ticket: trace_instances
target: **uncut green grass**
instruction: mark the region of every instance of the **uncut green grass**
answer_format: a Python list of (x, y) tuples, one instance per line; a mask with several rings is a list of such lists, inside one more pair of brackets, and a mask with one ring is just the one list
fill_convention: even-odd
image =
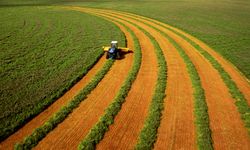
[(164, 22), (181, 29), (193, 35), (206, 43), (235, 65), (249, 80), (250, 78), (250, 50), (249, 52), (250, 44), (250, 4), (250, 0), (184, 0), (180, 1), (170, 0), (112, 0), (108, 1), (100, 0), (95, 0), (91, 1), (85, 0), (74, 0), (73, 2), (70, 0), (50, 0), (52, 1), (44, 0), (2, 0), (0, 4), (12, 6), (27, 5), (49, 5), (53, 4), (58, 5), (73, 5), (112, 9), (130, 12), (149, 17)]
[(136, 0), (132, 1), (128, 0), (118, 1), (110, 1), (102, 2), (98, 1), (92, 2), (80, 2), (85, 0), (76, 0), (79, 2), (60, 3), (61, 4), (77, 5), (90, 7), (114, 9), (117, 10), (130, 12), (149, 17), (164, 22), (181, 29), (203, 41), (218, 52), (225, 58), (231, 62), (250, 80), (250, 43), (250, 1), (246, 0), (217, 0), (219, 1), (211, 0), (184, 0), (180, 1), (168, 0)]
[(179, 28), (193, 35), (206, 43), (235, 65), (249, 80), (250, 78), (250, 50), (249, 52), (250, 44), (250, 4), (250, 0), (184, 0), (180, 1), (170, 0), (112, 0), (108, 1), (100, 0), (95, 0), (91, 1), (87, 0), (74, 0), (73, 2), (70, 0), (39, 0), (35, 1), (27, 0), (3, 0), (1, 4), (15, 5), (36, 4), (43, 5), (47, 4), (66, 5), (73, 5), (112, 9), (130, 12), (153, 18)]
[(117, 39), (123, 46), (125, 40), (124, 36), (117, 26), (102, 19), (79, 12), (56, 9), (49, 7), (41, 7), (34, 6), (30, 7), (0, 7), (1, 16), (0, 33), (0, 60), (1, 64), (0, 69), (0, 95), (0, 139), (2, 140), (15, 131), (19, 127), (32, 117), (37, 114), (59, 97), (82, 77), (98, 59), (103, 53), (101, 47), (107, 44), (112, 40)]

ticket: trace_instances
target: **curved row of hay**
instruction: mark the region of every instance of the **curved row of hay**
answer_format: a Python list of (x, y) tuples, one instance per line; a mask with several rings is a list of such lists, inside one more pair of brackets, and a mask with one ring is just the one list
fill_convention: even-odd
[[(247, 129), (249, 125), (247, 115), (249, 112), (249, 108), (247, 104), (247, 99), (243, 97), (249, 97), (249, 85), (247, 81), (233, 67), (222, 58), (214, 54), (215, 61), (211, 64), (203, 58), (208, 58), (209, 62), (211, 60), (208, 55), (201, 56), (199, 53), (200, 49), (196, 50), (197, 46), (196, 46), (186, 38), (182, 39), (184, 35), (192, 39), (202, 47), (204, 52), (205, 51), (211, 52), (212, 51), (203, 43), (186, 34), (180, 36), (171, 31), (164, 28), (146, 20), (142, 20), (145, 24), (149, 22), (155, 28), (161, 29), (160, 32), (165, 34), (165, 36), (168, 36), (178, 43), (180, 46), (190, 58), (194, 64), (200, 76), (202, 85), (205, 90), (206, 102), (200, 102), (199, 101), (199, 96), (201, 96), (202, 100), (203, 91), (200, 95), (195, 95), (197, 98), (196, 105), (196, 112), (199, 111), (196, 117), (200, 117), (196, 122), (200, 126), (197, 130), (197, 137), (199, 137), (198, 144), (200, 148), (205, 147), (210, 149), (213, 141), (216, 148), (221, 146), (221, 148), (227, 146), (232, 147), (241, 145), (239, 144), (231, 144), (234, 143), (238, 143), (242, 142), (246, 144), (245, 148), (248, 147), (248, 142), (249, 140), (246, 131), (247, 131), (244, 127), (234, 104), (232, 103), (236, 102), (236, 106), (238, 107), (239, 111), (243, 116), (243, 121)], [(123, 18), (122, 15), (125, 15), (124, 19), (128, 21), (128, 17), (131, 18), (135, 18), (132, 13), (131, 15), (110, 11), (106, 11), (106, 14), (112, 16), (116, 16), (111, 13), (117, 14), (118, 18)], [(207, 101), (208, 105), (208, 111), (211, 119), (214, 124), (212, 124), (212, 135), (213, 139), (219, 139), (211, 141), (210, 137), (208, 117), (206, 114), (207, 108), (206, 103)], [(241, 130), (241, 136), (246, 140), (238, 140), (236, 135), (239, 131)], [(219, 143), (222, 141), (221, 134), (225, 134), (225, 133), (229, 135), (223, 137), (226, 139), (223, 139), (225, 145)], [(233, 100), (233, 96), (235, 98), (236, 92), (242, 99), (236, 98), (238, 99)], [(225, 70), (228, 70), (227, 75), (233, 79), (222, 77), (226, 75), (225, 74)], [(219, 68), (215, 66), (215, 63), (219, 64), (219, 61), (223, 67)], [(239, 119), (232, 121), (229, 116), (234, 116)], [(235, 130), (234, 126), (240, 126), (243, 128)], [(97, 10), (96, 13), (101, 12), (102, 15), (105, 12), (102, 10)], [(138, 17), (134, 20), (139, 20), (146, 17)], [(239, 90), (233, 90), (237, 84)], [(207, 66), (201, 70), (201, 66)], [(220, 121), (215, 122), (214, 119), (218, 120), (218, 117)], [(217, 132), (213, 132), (214, 128), (216, 128)], [(214, 84), (212, 89), (210, 84)], [(202, 106), (204, 106), (202, 111), (200, 106)], [(212, 53), (211, 53), (210, 57), (214, 55)], [(218, 87), (217, 81), (220, 83)], [(241, 106), (237, 104), (240, 102)], [(225, 130), (225, 128), (232, 128)], [(180, 32), (177, 28), (176, 31)], [(194, 72), (190, 75), (193, 76)], [(218, 127), (221, 129), (218, 131)], [(201, 90), (201, 88), (196, 90)], [(237, 92), (240, 90), (242, 92)]]

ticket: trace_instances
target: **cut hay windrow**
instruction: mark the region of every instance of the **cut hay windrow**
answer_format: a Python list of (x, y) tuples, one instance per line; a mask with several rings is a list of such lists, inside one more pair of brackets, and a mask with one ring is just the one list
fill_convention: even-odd
[(166, 95), (165, 93), (167, 82), (167, 63), (161, 48), (153, 36), (145, 30), (137, 25), (130, 22), (130, 23), (134, 25), (142, 31), (149, 37), (155, 48), (155, 52), (157, 57), (158, 67), (158, 76), (156, 86), (149, 109), (148, 115), (146, 119), (143, 127), (140, 133), (135, 149), (141, 150), (152, 149), (157, 137), (157, 131), (160, 125), (161, 118), (163, 109), (164, 109), (164, 99)]
[(17, 143), (15, 146), (15, 149), (19, 150), (24, 149), (30, 149), (37, 145), (40, 140), (41, 140), (51, 131), (60, 123), (64, 120), (65, 120), (68, 115), (76, 108), (77, 108), (82, 101), (87, 98), (87, 96), (98, 84), (103, 78), (109, 70), (113, 64), (114, 62), (114, 60), (108, 60), (101, 69), (89, 83), (80, 91), (78, 95), (77, 95), (65, 106), (64, 106), (56, 113), (46, 122), (40, 127), (34, 130), (31, 135), (27, 136), (21, 143)]
[(93, 126), (88, 134), (79, 145), (77, 149), (95, 149), (96, 144), (98, 144), (103, 137), (106, 132), (111, 124), (113, 124), (115, 117), (119, 112), (121, 108), (123, 103), (124, 103), (133, 83), (133, 82), (136, 78), (137, 75), (140, 68), (142, 55), (140, 45), (138, 40), (133, 32), (127, 27), (122, 23), (117, 21), (111, 20), (118, 23), (124, 27), (125, 27), (132, 37), (134, 42), (134, 58), (132, 67), (125, 81), (122, 85), (119, 91), (113, 101), (105, 111), (104, 115), (100, 117), (99, 121)]
[[(209, 116), (207, 110), (208, 110), (205, 98), (204, 90), (202, 87), (201, 83), (200, 78), (196, 69), (189, 57), (187, 55), (177, 43), (166, 34), (162, 32), (158, 29), (140, 20), (136, 20), (140, 22), (141, 22), (154, 29), (160, 33), (165, 37), (172, 43), (179, 53), (183, 59), (186, 64), (188, 71), (190, 77), (192, 82), (192, 86), (194, 90), (195, 114), (195, 119), (196, 119), (195, 123), (196, 127), (197, 143), (199, 149), (205, 149), (209, 150), (213, 149), (213, 144), (211, 136), (211, 130), (209, 126)], [(146, 149), (144, 148), (150, 149), (154, 146), (152, 144), (150, 148), (149, 144), (148, 147), (145, 147), (141, 146), (141, 149)], [(145, 136), (145, 140), (146, 139), (151, 136)], [(148, 141), (143, 145), (147, 145), (147, 143), (151, 143)]]
[(241, 117), (244, 122), (246, 128), (247, 128), (249, 136), (250, 134), (250, 108), (245, 97), (244, 96), (235, 83), (230, 76), (223, 68), (220, 63), (206, 51), (203, 49), (197, 44), (188, 38), (181, 34), (173, 30), (169, 29), (175, 33), (180, 36), (187, 41), (201, 53), (213, 66), (219, 73), (224, 82), (229, 90), (229, 91), (231, 95), (235, 100), (235, 105), (236, 105), (238, 110), (241, 115)]
[(175, 47), (183, 59), (186, 64), (187, 69), (192, 82), (192, 86), (194, 90), (193, 96), (194, 94), (195, 110), (194, 108), (195, 116), (196, 133), (197, 141), (197, 145), (200, 150), (212, 150), (213, 148), (213, 141), (211, 137), (211, 130), (209, 126), (209, 120), (208, 109), (205, 97), (204, 89), (202, 87), (199, 75), (194, 65), (190, 59), (181, 47), (172, 39), (166, 34), (162, 33)]
[[(188, 42), (210, 62), (213, 66), (219, 73), (224, 82), (229, 90), (230, 93), (235, 100), (235, 105), (236, 105), (238, 110), (241, 115), (241, 117), (248, 131), (249, 136), (250, 134), (250, 108), (245, 97), (244, 96), (230, 76), (224, 69), (218, 61), (210, 54), (201, 47), (196, 43), (184, 35), (172, 29), (162, 25), (156, 22), (154, 22), (154, 23), (171, 31), (184, 39)], [(146, 20), (151, 21), (151, 20), (146, 19)]]

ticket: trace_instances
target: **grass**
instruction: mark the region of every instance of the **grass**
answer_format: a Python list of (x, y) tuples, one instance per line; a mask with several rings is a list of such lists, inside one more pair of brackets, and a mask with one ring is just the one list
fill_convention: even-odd
[(113, 101), (108, 107), (105, 111), (104, 115), (102, 115), (97, 123), (92, 127), (90, 131), (87, 135), (81, 142), (78, 147), (79, 150), (82, 149), (95, 149), (96, 143), (97, 145), (104, 136), (109, 127), (109, 125), (113, 124), (116, 115), (117, 115), (121, 108), (123, 103), (125, 102), (125, 98), (126, 98), (131, 88), (133, 82), (136, 78), (138, 72), (140, 68), (141, 62), (141, 52), (139, 42), (134, 33), (122, 23), (118, 22), (120, 24), (125, 27), (132, 37), (134, 42), (134, 58), (132, 67), (127, 77)]
[[(0, 31), (0, 58), (1, 63), (0, 70), (0, 82), (1, 86), (0, 91), (1, 96), (0, 101), (0, 139), (1, 141), (49, 105), (60, 96), (85, 74), (103, 52), (97, 50), (103, 45), (110, 41), (109, 37), (103, 35), (112, 35), (112, 37), (121, 38), (116, 33), (109, 23), (100, 21), (76, 12), (53, 10), (41, 6), (54, 4), (63, 5), (77, 5), (126, 11), (153, 18), (179, 28), (191, 34), (205, 42), (227, 59), (233, 63), (249, 80), (250, 76), (250, 53), (249, 49), (250, 45), (250, 19), (250, 2), (246, 0), (221, 0), (217, 1), (211, 0), (202, 1), (198, 0), (188, 0), (178, 1), (168, 0), (164, 1), (152, 0), (138, 0), (134, 1), (126, 0), (119, 0), (105, 1), (97, 0), (93, 1), (79, 0), (72, 1), (64, 0), (1, 0), (0, 5), (1, 18)], [(246, 103), (234, 84), (230, 80), (225, 73), (223, 79), (227, 80), (226, 84), (230, 87), (230, 93), (237, 99), (236, 104), (245, 121), (245, 125), (249, 128), (249, 107)], [(208, 136), (210, 131), (199, 131), (201, 138)], [(95, 53), (95, 61), (93, 58), (85, 59), (85, 56), (89, 56)], [(204, 129), (208, 129), (205, 114)], [(89, 42), (93, 39), (97, 39), (94, 44)], [(202, 112), (206, 113), (205, 108), (202, 108)], [(86, 54), (86, 50), (91, 50), (91, 52)], [(90, 30), (93, 28), (103, 30)], [(215, 64), (220, 71), (220, 66)], [(92, 24), (97, 24), (94, 28)], [(86, 62), (90, 62), (86, 67)], [(202, 90), (197, 87), (197, 91)], [(203, 99), (200, 92), (201, 100)]]
[(180, 1), (168, 0), (116, 0), (105, 1), (101, 0), (95, 0), (91, 1), (87, 0), (45, 0), (2, 0), (0, 4), (10, 7), (12, 6), (35, 5), (64, 5), (85, 6), (90, 7), (112, 9), (129, 12), (152, 18), (168, 24), (175, 27), (179, 28), (203, 41), (218, 52), (224, 57), (231, 62), (250, 80), (250, 50), (249, 52), (250, 44), (250, 19), (250, 0), (217, 0), (219, 1), (211, 0), (184, 0)]
[[(140, 22), (141, 22), (154, 29), (160, 33), (172, 43), (183, 59), (185, 63), (188, 70), (189, 76), (191, 80), (194, 91), (193, 96), (194, 94), (194, 100), (195, 106), (194, 110), (195, 116), (196, 134), (197, 140), (197, 145), (199, 149), (212, 150), (213, 148), (213, 142), (211, 136), (211, 130), (209, 126), (209, 121), (208, 108), (206, 103), (204, 90), (202, 87), (199, 75), (195, 67), (190, 59), (181, 47), (172, 39), (166, 34), (162, 32), (158, 29), (146, 23), (139, 20), (136, 20)], [(136, 149), (152, 149), (157, 135), (157, 129), (159, 125), (160, 110), (158, 109), (158, 113), (157, 115), (157, 111), (151, 111), (156, 114), (154, 115), (149, 115), (148, 122), (152, 123), (151, 124), (151, 126), (149, 123), (145, 125), (147, 129), (143, 129), (142, 132), (140, 139), (137, 144)], [(158, 103), (158, 108), (161, 108), (160, 105), (160, 100)], [(159, 53), (158, 55), (162, 56), (163, 55)], [(160, 60), (160, 58), (157, 59)], [(155, 122), (153, 121), (156, 120)]]
[(1, 7), (0, 42), (0, 58), (1, 63), (0, 70), (0, 84), (1, 86), (0, 91), (1, 95), (0, 100), (0, 141), (4, 139), (52, 103), (69, 89), (87, 73), (103, 53), (101, 47), (107, 44), (114, 39), (121, 41), (122, 46), (124, 43), (124, 36), (116, 26), (109, 22), (93, 16), (78, 12), (55, 9), (48, 7), (35, 7)]
[(73, 109), (77, 108), (80, 103), (85, 99), (86, 99), (88, 94), (94, 89), (103, 78), (105, 75), (107, 73), (114, 62), (114, 60), (107, 60), (107, 61), (104, 65), (101, 70), (98, 71), (98, 72), (93, 78), (73, 99), (68, 104), (64, 106), (56, 113), (46, 122), (41, 126), (37, 128), (33, 131), (31, 135), (27, 136), (22, 142), (15, 145), (15, 149), (18, 150), (26, 149), (30, 149), (37, 145), (40, 140), (41, 140), (51, 131), (60, 123), (64, 120), (65, 120), (68, 115), (73, 111)]
[(202, 40), (218, 52), (225, 58), (231, 62), (250, 80), (250, 50), (249, 52), (250, 44), (250, 30), (249, 32), (250, 24), (250, 5), (250, 1), (246, 0), (221, 0), (217, 1), (211, 0), (184, 0), (180, 1), (168, 0), (163, 1), (161, 0), (136, 0), (132, 1), (128, 0), (116, 1), (109, 1), (101, 2), (97, 0), (95, 1), (75, 0), (77, 1), (67, 3), (63, 2), (57, 4), (75, 5), (99, 8), (115, 9), (116, 10), (129, 12), (152, 18), (176, 27), (185, 31)]

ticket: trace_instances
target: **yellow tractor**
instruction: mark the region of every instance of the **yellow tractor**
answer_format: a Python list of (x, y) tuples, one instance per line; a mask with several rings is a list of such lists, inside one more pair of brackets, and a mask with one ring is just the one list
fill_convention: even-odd
[(122, 47), (118, 47), (118, 41), (111, 41), (111, 43), (110, 47), (106, 46), (103, 46), (103, 49), (106, 53), (107, 51), (106, 58), (107, 59), (119, 59), (121, 58), (122, 54), (131, 52), (133, 51), (128, 48)]

